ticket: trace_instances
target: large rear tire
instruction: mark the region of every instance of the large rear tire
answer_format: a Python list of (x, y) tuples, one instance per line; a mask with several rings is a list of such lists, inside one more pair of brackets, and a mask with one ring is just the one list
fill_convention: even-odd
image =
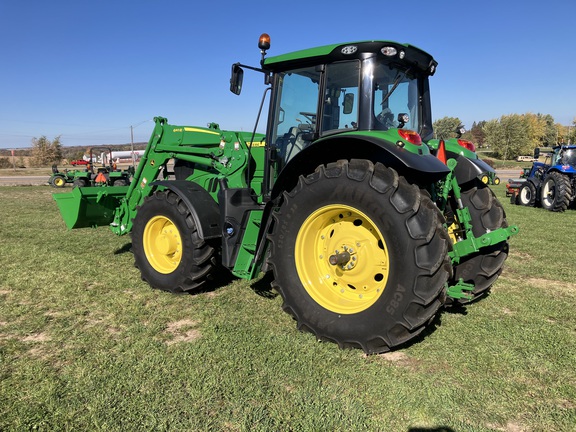
[(87, 178), (81, 177), (77, 177), (79, 178), (74, 179), (73, 184), (74, 187), (86, 187), (90, 186), (89, 180)]
[[(508, 242), (505, 241), (483, 248), (477, 253), (464, 257), (454, 268), (454, 275), (453, 284), (462, 278), (464, 282), (475, 284), (472, 293), (472, 299), (458, 299), (459, 303), (465, 304), (474, 301), (487, 294), (493, 284), (502, 272), (503, 265), (508, 256)], [(461, 186), (461, 197), (463, 205), (469, 209), (472, 221), (472, 232), (477, 237), (494, 230), (508, 226), (504, 209), (489, 187), (480, 181), (474, 180)]]
[(172, 191), (156, 191), (152, 196), (146, 197), (134, 220), (132, 232), (132, 249), (135, 259), (135, 266), (140, 270), (142, 279), (154, 288), (175, 293), (187, 292), (200, 287), (207, 281), (216, 265), (215, 258), (215, 249), (199, 237), (197, 229), (190, 211), (180, 197)]
[(270, 236), (271, 246), (270, 262), (275, 278), (273, 285), (283, 298), (283, 309), (296, 319), (298, 328), (313, 333), (318, 339), (333, 341), (341, 347), (358, 347), (369, 353), (384, 352), (417, 336), (433, 318), (445, 299), (445, 283), (452, 273), (447, 253), (451, 244), (442, 225), (444, 219), (431, 200), (392, 169), (366, 160), (354, 160), (334, 163), (318, 167), (314, 173), (300, 179), (293, 191), (284, 193), (283, 201), (274, 216), (274, 228)]
[(552, 172), (547, 177), (542, 186), (541, 193), (541, 199), (542, 207), (549, 211), (558, 212), (564, 212), (568, 207), (573, 197), (572, 193), (573, 193), (570, 182), (567, 176), (557, 172)]

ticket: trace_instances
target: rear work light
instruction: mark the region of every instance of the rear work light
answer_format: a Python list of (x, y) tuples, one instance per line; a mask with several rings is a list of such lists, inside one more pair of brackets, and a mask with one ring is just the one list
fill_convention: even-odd
[(422, 144), (422, 140), (420, 136), (417, 132), (410, 130), (398, 129), (398, 134), (405, 140), (415, 145), (420, 145)]
[(459, 139), (457, 141), (460, 146), (469, 150), (473, 152), (475, 152), (475, 145), (471, 141)]

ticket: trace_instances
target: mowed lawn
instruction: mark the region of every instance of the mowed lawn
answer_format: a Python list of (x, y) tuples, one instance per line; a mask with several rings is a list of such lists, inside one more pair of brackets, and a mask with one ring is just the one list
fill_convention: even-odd
[(360, 350), (339, 350), (335, 344), (317, 342), (312, 335), (297, 331), (294, 321), (281, 310), (281, 300), (269, 287), (269, 280), (247, 281), (239, 280), (192, 295), (173, 295), (148, 288), (133, 265), (129, 236), (117, 237), (107, 228), (67, 231), (48, 187), (0, 187), (0, 431), (38, 430), (43, 431), (76, 430), (279, 431), (576, 431), (576, 211), (557, 214), (508, 204), (503, 184), (493, 189), (507, 210), (508, 222), (519, 225), (521, 233), (511, 240), (510, 253), (503, 273), (487, 297), (469, 307), (444, 310), (424, 337), (389, 354), (366, 356)]

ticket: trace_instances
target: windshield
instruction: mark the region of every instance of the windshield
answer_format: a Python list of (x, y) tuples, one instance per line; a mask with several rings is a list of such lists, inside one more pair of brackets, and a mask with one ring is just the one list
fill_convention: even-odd
[[(402, 127), (419, 132), (418, 113), (418, 84), (417, 79), (410, 77), (409, 71), (400, 71), (390, 68), (389, 65), (381, 63), (373, 63), (367, 67), (372, 67), (374, 80), (373, 113), (376, 119), (375, 128), (381, 130), (386, 130), (392, 128)], [(403, 127), (397, 119), (400, 114), (407, 114), (409, 120)]]
[(362, 60), (357, 59), (304, 68), (278, 73), (276, 77), (271, 133), (271, 141), (275, 146), (279, 169), (316, 139), (329, 135), (356, 130), (387, 130), (391, 128), (406, 128), (420, 133), (431, 128), (420, 120), (430, 114), (427, 104), (428, 90), (426, 78), (419, 79), (408, 69), (399, 67), (382, 58), (372, 57)]
[(569, 165), (575, 167), (576, 167), (576, 149), (566, 149), (568, 150), (560, 151), (558, 157), (556, 164), (565, 165)]

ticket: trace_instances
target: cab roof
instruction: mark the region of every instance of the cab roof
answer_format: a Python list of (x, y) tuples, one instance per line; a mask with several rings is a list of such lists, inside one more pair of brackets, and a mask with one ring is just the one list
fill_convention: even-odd
[[(434, 75), (437, 63), (431, 55), (421, 49), (409, 44), (404, 44), (392, 41), (380, 40), (341, 43), (321, 46), (292, 52), (276, 56), (265, 58), (262, 67), (272, 72), (280, 72), (292, 69), (352, 59), (361, 59), (373, 55), (391, 60), (393, 62), (397, 62), (406, 66), (414, 66), (430, 75)], [(383, 50), (388, 51), (388, 55), (384, 54)], [(390, 53), (395, 51), (395, 55)]]

